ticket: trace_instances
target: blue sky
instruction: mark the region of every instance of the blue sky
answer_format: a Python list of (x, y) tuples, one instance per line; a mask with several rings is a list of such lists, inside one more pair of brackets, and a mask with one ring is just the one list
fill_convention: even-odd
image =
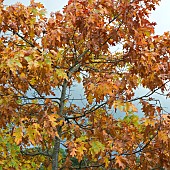
[(151, 16), (150, 20), (151, 18), (151, 21), (156, 21), (157, 23), (157, 25), (155, 29), (157, 35), (158, 34), (163, 34), (163, 32), (168, 31), (170, 31), (170, 0), (162, 0), (159, 6), (157, 6), (156, 10), (152, 12)]

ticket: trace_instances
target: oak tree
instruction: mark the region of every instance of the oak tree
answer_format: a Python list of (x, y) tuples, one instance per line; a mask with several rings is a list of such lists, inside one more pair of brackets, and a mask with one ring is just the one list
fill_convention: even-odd
[[(161, 168), (168, 169), (170, 154), (170, 131), (169, 127), (170, 117), (164, 109), (159, 100), (153, 97), (153, 93), (160, 93), (168, 98), (170, 95), (168, 86), (170, 70), (170, 33), (166, 32), (159, 36), (154, 34), (155, 23), (149, 21), (149, 14), (159, 4), (159, 0), (69, 0), (62, 12), (55, 12), (46, 18), (46, 10), (42, 4), (31, 0), (29, 7), (19, 3), (8, 6), (4, 4), (3, 0), (0, 0), (0, 118), (0, 169), (51, 169), (55, 170), (62, 169), (157, 169)], [(147, 94), (136, 97), (135, 91), (140, 85), (149, 90)], [(137, 109), (134, 102), (139, 103), (141, 108)], [(119, 113), (123, 117), (116, 117), (114, 113)], [(142, 110), (143, 116), (139, 116)]]

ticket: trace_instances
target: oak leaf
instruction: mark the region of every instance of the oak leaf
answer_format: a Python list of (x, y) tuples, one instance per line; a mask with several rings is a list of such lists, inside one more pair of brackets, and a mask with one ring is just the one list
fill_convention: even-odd
[(23, 134), (23, 130), (22, 127), (18, 127), (17, 129), (16, 127), (13, 133), (14, 138), (15, 136), (15, 141), (18, 146), (22, 141)]

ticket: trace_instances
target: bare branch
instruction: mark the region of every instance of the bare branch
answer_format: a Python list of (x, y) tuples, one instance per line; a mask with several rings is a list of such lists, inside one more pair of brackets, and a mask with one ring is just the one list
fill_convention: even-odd
[(141, 99), (146, 98), (150, 96), (160, 89), (168, 83), (170, 82), (170, 80), (168, 80), (168, 81), (164, 83), (160, 86), (152, 91), (151, 91), (144, 95), (130, 100), (124, 102), (130, 102), (135, 101)]

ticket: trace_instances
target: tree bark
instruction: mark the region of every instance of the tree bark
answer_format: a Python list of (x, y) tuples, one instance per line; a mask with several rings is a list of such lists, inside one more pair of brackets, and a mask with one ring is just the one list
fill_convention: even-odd
[[(58, 160), (60, 148), (60, 138), (59, 138), (61, 136), (62, 126), (60, 126), (57, 131), (58, 131), (58, 135), (59, 137), (58, 137), (56, 136), (54, 140), (54, 146), (52, 158), (52, 170), (58, 170)], [(64, 102), (66, 94), (66, 92), (68, 81), (65, 79), (63, 83), (61, 95), (60, 102), (59, 113), (58, 113), (61, 117), (63, 116)]]
[(56, 138), (55, 136), (54, 143), (55, 141), (54, 146), (52, 158), (52, 170), (58, 170), (58, 160), (60, 148), (60, 140), (57, 136)]

